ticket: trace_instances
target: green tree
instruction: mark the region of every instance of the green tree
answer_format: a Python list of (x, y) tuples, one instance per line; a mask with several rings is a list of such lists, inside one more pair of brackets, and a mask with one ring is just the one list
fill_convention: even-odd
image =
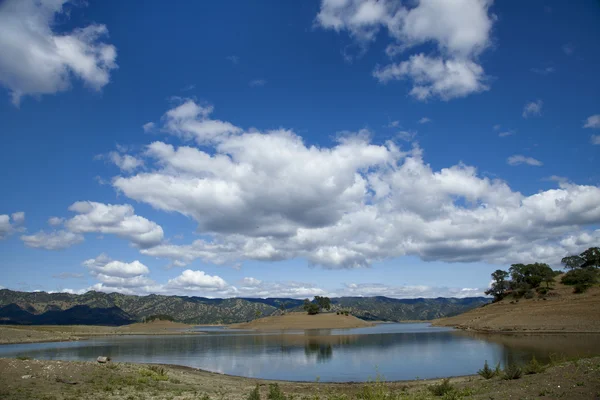
[(560, 262), (565, 265), (565, 268), (570, 269), (585, 268), (589, 267), (600, 268), (600, 248), (596, 247), (591, 247), (586, 250), (579, 255), (573, 255), (565, 257)]
[(566, 285), (573, 285), (575, 293), (582, 293), (592, 286), (598, 282), (598, 269), (591, 267), (581, 268), (574, 269), (568, 272), (562, 277), (561, 282)]
[(511, 283), (510, 285), (512, 290), (516, 291), (517, 294), (522, 294), (530, 289), (539, 287), (542, 282), (549, 279), (550, 275), (554, 276), (554, 272), (547, 264), (541, 263), (534, 263), (532, 264), (512, 264), (509, 270), (511, 277)]
[(509, 288), (509, 283), (506, 279), (509, 275), (509, 273), (505, 271), (499, 269), (494, 272), (491, 275), (494, 281), (491, 285), (490, 289), (486, 290), (485, 293), (487, 295), (491, 295), (494, 297), (494, 301), (498, 301), (504, 298), (506, 292)]
[(321, 310), (330, 310), (331, 308), (331, 303), (330, 298), (323, 296), (316, 296), (314, 297), (314, 301), (318, 306), (320, 311)]
[(285, 302), (281, 302), (279, 307), (283, 315), (284, 314), (286, 313), (286, 304)]
[(255, 313), (255, 319), (257, 319), (261, 318), (262, 314), (263, 315), (262, 311), (258, 310), (256, 310)]

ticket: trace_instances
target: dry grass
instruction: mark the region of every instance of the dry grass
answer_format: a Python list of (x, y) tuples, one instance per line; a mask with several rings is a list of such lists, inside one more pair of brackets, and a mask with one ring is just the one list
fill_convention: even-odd
[[(433, 325), (444, 326), (453, 326), (463, 329), (496, 332), (551, 332), (564, 333), (589, 332), (600, 333), (600, 286), (592, 287), (584, 294), (573, 294), (573, 287), (563, 285), (557, 282), (554, 289), (546, 295), (537, 295), (531, 299), (522, 298), (518, 300), (510, 298), (472, 310), (454, 317), (445, 318), (434, 321)], [(561, 281), (559, 276), (556, 281)]]
[(315, 329), (339, 329), (374, 326), (373, 324), (357, 318), (353, 316), (337, 315), (334, 313), (326, 313), (314, 315), (309, 315), (305, 313), (288, 313), (288, 314), (276, 316), (271, 316), (244, 323), (228, 325), (230, 328), (243, 329), (268, 330), (292, 330)]

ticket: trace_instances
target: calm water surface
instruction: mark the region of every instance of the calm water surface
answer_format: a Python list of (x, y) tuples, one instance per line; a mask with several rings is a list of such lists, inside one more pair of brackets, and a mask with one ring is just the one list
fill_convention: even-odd
[(67, 360), (93, 360), (100, 355), (111, 356), (114, 361), (148, 363), (178, 364), (223, 373), (256, 378), (307, 381), (319, 380), (324, 382), (363, 381), (375, 378), (378, 374), (388, 380), (402, 380), (474, 374), (487, 359), (490, 364), (528, 361), (534, 354), (538, 360), (547, 361), (551, 354), (566, 356), (600, 355), (600, 335), (494, 335), (472, 334), (418, 323), (414, 324), (382, 324), (374, 327), (340, 330), (318, 330), (278, 333), (260, 333), (249, 331), (235, 331), (212, 327), (199, 327), (195, 329), (208, 333), (202, 335), (140, 336), (127, 336), (93, 339), (77, 342), (41, 343), (0, 346), (0, 357), (27, 356), (40, 359)]

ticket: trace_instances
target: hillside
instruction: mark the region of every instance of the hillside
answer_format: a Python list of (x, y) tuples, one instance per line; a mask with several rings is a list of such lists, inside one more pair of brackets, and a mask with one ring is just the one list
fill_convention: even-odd
[[(212, 299), (199, 297), (151, 295), (145, 296), (126, 295), (115, 293), (104, 293), (91, 291), (81, 295), (63, 293), (21, 292), (4, 289), (0, 291), (0, 324), (90, 324), (119, 325), (141, 320), (152, 315), (168, 315), (178, 322), (197, 324), (227, 324), (245, 322), (255, 319), (257, 312), (264, 316), (280, 315), (280, 304), (285, 304), (288, 311), (301, 311), (302, 301), (297, 299), (273, 298), (264, 299), (248, 298)], [(393, 299), (384, 297), (341, 297), (331, 299), (332, 311), (349, 310), (352, 315), (365, 320), (397, 321), (412, 320), (427, 320), (455, 315), (489, 302), (486, 298)], [(88, 311), (81, 313), (82, 309), (72, 309), (78, 306), (86, 306)]]
[(229, 328), (240, 329), (271, 330), (291, 330), (314, 329), (341, 329), (373, 326), (372, 324), (353, 316), (338, 315), (335, 313), (326, 313), (314, 315), (309, 315), (302, 312), (295, 312), (283, 315), (271, 316), (244, 323), (230, 325)]
[[(600, 332), (600, 287), (593, 287), (583, 294), (573, 294), (573, 286), (566, 286), (556, 282), (555, 289), (545, 296), (537, 296), (531, 299), (522, 298), (518, 300), (508, 297), (498, 302), (474, 309), (453, 317), (439, 319), (433, 322), (434, 325), (443, 326), (454, 326), (462, 329), (484, 331), (546, 332)], [(560, 282), (560, 277), (555, 280)]]

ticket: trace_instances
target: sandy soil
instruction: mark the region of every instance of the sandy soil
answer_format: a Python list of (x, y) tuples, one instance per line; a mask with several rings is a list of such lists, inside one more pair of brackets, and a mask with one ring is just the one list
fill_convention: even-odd
[(268, 330), (292, 330), (315, 329), (339, 329), (374, 326), (374, 324), (364, 321), (353, 316), (338, 315), (334, 313), (326, 313), (314, 315), (310, 315), (297, 312), (299, 313), (290, 313), (283, 315), (266, 317), (249, 322), (229, 325), (230, 328), (241, 329)]
[(0, 344), (42, 342), (80, 340), (92, 336), (129, 335), (151, 335), (174, 334), (203, 334), (200, 332), (190, 331), (194, 325), (190, 325), (167, 321), (154, 321), (149, 323), (139, 323), (117, 327), (100, 326), (78, 325), (54, 325), (32, 326), (27, 325), (13, 326), (0, 326)]
[(600, 333), (600, 287), (593, 287), (583, 294), (574, 294), (571, 287), (556, 283), (554, 290), (544, 297), (536, 297), (532, 299), (523, 298), (518, 301), (508, 298), (496, 303), (486, 305), (456, 316), (433, 321), (433, 325), (442, 326), (453, 326), (461, 329), (494, 332), (515, 332), (580, 333), (587, 332)]
[[(8, 400), (42, 399), (46, 400), (105, 399), (125, 400), (148, 399), (204, 399), (233, 400), (246, 399), (251, 390), (259, 383), (261, 398), (266, 399), (270, 381), (229, 376), (184, 367), (140, 365), (125, 363), (106, 363), (0, 359), (0, 398)], [(497, 377), (487, 380), (477, 376), (451, 378), (450, 382), (457, 394), (456, 398), (483, 399), (528, 399), (541, 397), (553, 399), (594, 399), (600, 390), (600, 357), (557, 364), (537, 375), (525, 375), (519, 380), (503, 380)], [(441, 399), (432, 394), (429, 389), (432, 385), (440, 384), (440, 380), (379, 383), (340, 383), (336, 384), (279, 382), (281, 390), (287, 395), (297, 399), (323, 400), (360, 399), (386, 400), (403, 399)]]

